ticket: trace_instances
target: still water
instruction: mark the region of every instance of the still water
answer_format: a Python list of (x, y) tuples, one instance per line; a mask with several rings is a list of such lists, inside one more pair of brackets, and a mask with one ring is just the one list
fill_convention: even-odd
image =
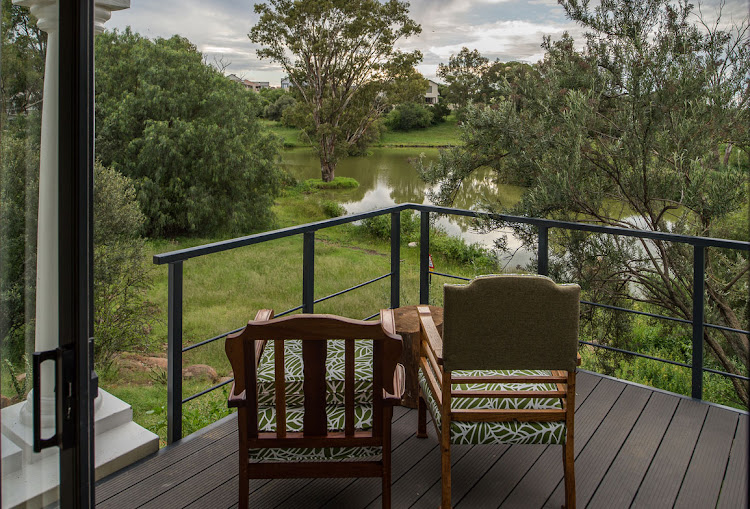
[[(431, 188), (420, 179), (410, 161), (421, 156), (428, 162), (438, 158), (438, 149), (420, 148), (375, 148), (368, 157), (350, 157), (339, 161), (336, 170), (336, 176), (355, 178), (361, 185), (355, 190), (337, 192), (336, 198), (345, 208), (349, 214), (363, 212), (407, 202), (432, 204), (426, 194)], [(451, 235), (459, 236), (469, 243), (478, 243), (487, 247), (493, 247), (495, 239), (506, 237), (512, 256), (501, 257), (502, 263), (511, 269), (519, 265), (524, 266), (529, 262), (530, 253), (517, 249), (521, 243), (511, 236), (508, 231), (500, 230), (481, 234), (473, 228), (469, 218), (459, 217), (439, 217), (436, 224)], [(476, 171), (473, 180), (464, 183), (453, 205), (457, 208), (477, 209), (484, 196), (491, 195), (496, 200), (499, 196), (501, 203), (512, 206), (521, 198), (522, 187), (499, 185), (492, 179), (489, 170)], [(283, 162), (292, 175), (301, 180), (320, 177), (319, 161), (310, 149), (292, 149), (282, 152)]]

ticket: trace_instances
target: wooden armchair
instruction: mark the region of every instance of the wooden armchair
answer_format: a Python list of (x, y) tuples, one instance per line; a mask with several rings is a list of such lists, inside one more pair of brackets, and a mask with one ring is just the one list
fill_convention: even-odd
[(329, 315), (296, 315), (273, 320), (273, 310), (261, 310), (244, 330), (228, 337), (225, 347), (235, 378), (227, 404), (238, 409), (239, 449), (239, 508), (248, 508), (249, 479), (317, 477), (382, 477), (383, 508), (390, 507), (391, 422), (393, 406), (399, 404), (404, 391), (404, 369), (397, 361), (402, 350), (401, 338), (397, 335), (392, 310), (382, 310), (379, 321), (368, 322)]
[(580, 288), (576, 285), (557, 285), (548, 277), (531, 275), (500, 275), (476, 278), (469, 285), (446, 285), (444, 289), (444, 318), (442, 339), (436, 329), (427, 307), (420, 307), (421, 347), (419, 378), (420, 392), (417, 436), (426, 437), (426, 408), (430, 410), (440, 439), (442, 467), (442, 508), (451, 507), (451, 467), (450, 452), (452, 444), (541, 443), (562, 445), (566, 506), (575, 508), (574, 452), (573, 437), (575, 385), (575, 371), (580, 359), (577, 353)]

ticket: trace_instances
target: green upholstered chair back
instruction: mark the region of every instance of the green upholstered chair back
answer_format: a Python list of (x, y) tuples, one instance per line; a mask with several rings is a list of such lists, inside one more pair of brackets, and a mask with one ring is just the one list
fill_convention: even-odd
[(448, 370), (505, 370), (522, 369), (575, 370), (578, 341), (580, 286), (574, 284), (558, 285), (548, 277), (533, 275), (495, 275), (478, 277), (466, 285), (444, 285), (444, 321), (443, 346), (444, 368)]

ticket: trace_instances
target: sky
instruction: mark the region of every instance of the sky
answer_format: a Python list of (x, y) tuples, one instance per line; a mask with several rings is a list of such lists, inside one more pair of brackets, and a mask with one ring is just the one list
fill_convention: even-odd
[[(544, 34), (557, 39), (567, 30), (578, 42), (583, 42), (583, 30), (565, 17), (564, 9), (554, 0), (411, 0), (410, 5), (411, 17), (423, 27), (419, 36), (398, 42), (398, 46), (405, 50), (420, 49), (424, 58), (418, 69), (425, 77), (435, 79), (438, 63), (447, 63), (451, 54), (458, 53), (463, 46), (474, 49), (492, 60), (537, 62), (542, 56), (541, 44)], [(151, 38), (168, 37), (177, 34), (188, 38), (204, 55), (209, 63), (220, 62), (226, 66), (225, 73), (233, 73), (244, 79), (270, 82), (271, 86), (278, 86), (284, 74), (276, 64), (258, 59), (255, 46), (246, 36), (258, 17), (252, 10), (256, 0), (131, 0), (130, 9), (114, 12), (105, 27), (109, 29), (123, 29), (129, 25), (134, 31)], [(724, 17), (739, 20), (748, 15), (750, 0), (725, 0)], [(722, 0), (703, 0), (704, 12), (715, 12), (715, 4)]]

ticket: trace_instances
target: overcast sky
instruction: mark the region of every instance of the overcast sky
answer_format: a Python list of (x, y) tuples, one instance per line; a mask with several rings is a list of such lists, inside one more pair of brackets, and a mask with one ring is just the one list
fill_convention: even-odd
[[(421, 35), (399, 43), (404, 50), (420, 49), (425, 57), (419, 69), (427, 78), (434, 78), (437, 65), (459, 51), (464, 46), (475, 49), (491, 59), (537, 62), (542, 56), (540, 45), (543, 35), (551, 35), (554, 40), (567, 30), (579, 41), (583, 32), (567, 18), (556, 0), (411, 0), (411, 17), (423, 26)], [(279, 67), (267, 61), (260, 61), (256, 55), (256, 46), (249, 41), (247, 34), (257, 18), (253, 11), (254, 0), (132, 0), (130, 9), (113, 13), (112, 18), (106, 25), (108, 29), (131, 27), (134, 31), (151, 38), (180, 34), (193, 42), (209, 61), (220, 59), (229, 64), (226, 70), (246, 79), (257, 81), (269, 81), (272, 86), (278, 86), (283, 74)], [(750, 0), (726, 0), (724, 17), (732, 16), (737, 20), (747, 16)], [(704, 0), (703, 4), (716, 4), (719, 0)], [(714, 7), (709, 5), (703, 9), (713, 11)]]

